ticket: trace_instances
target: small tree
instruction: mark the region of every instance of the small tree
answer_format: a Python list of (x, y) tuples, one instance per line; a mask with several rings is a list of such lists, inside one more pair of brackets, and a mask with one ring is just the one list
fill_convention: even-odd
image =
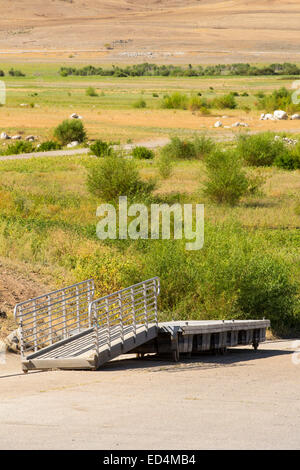
[(121, 156), (115, 153), (113, 153), (110, 157), (99, 161), (99, 160), (89, 166), (88, 171), (87, 186), (90, 193), (107, 202), (114, 202), (121, 196), (126, 196), (130, 199), (142, 199), (149, 196), (155, 187), (155, 182), (145, 182), (141, 180), (137, 169), (133, 161), (125, 159)]
[(101, 140), (96, 140), (90, 147), (90, 149), (93, 154), (98, 157), (104, 157), (109, 156), (112, 154), (113, 150), (112, 145), (108, 143)]
[(86, 90), (86, 95), (90, 97), (97, 97), (98, 95), (98, 94), (94, 88), (90, 86), (90, 88), (89, 86)]
[(132, 154), (133, 158), (140, 159), (153, 159), (154, 157), (154, 152), (150, 149), (147, 148), (143, 146), (138, 146), (133, 149)]
[(160, 175), (162, 179), (166, 179), (170, 177), (172, 173), (173, 169), (173, 162), (171, 158), (168, 154), (164, 153), (161, 153), (158, 160), (158, 170)]
[(54, 136), (63, 146), (73, 141), (84, 142), (86, 139), (86, 132), (83, 123), (79, 120), (75, 120), (64, 120), (54, 131)]
[(220, 150), (216, 150), (206, 158), (205, 163), (206, 165), (207, 179), (204, 184), (204, 193), (211, 201), (223, 204), (236, 205), (242, 197), (248, 193), (249, 183), (246, 175), (242, 169), (242, 161), (233, 150), (224, 152)]

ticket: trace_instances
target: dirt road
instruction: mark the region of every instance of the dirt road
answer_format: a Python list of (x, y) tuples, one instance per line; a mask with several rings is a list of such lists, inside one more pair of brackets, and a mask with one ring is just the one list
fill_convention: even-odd
[(20, 371), (19, 357), (8, 354), (6, 364), (0, 365), (0, 449), (64, 449), (68, 448), (77, 449), (198, 449), (244, 449), (296, 449), (300, 447), (300, 366), (292, 362), (294, 341), (277, 341), (263, 344), (257, 353), (248, 348), (231, 349), (226, 356), (202, 356), (175, 364), (153, 358), (143, 361), (128, 358), (111, 362), (98, 372), (76, 371), (33, 372), (24, 376)]

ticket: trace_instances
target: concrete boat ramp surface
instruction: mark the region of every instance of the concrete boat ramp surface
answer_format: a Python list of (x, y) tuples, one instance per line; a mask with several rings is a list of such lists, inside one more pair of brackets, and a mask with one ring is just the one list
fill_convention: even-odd
[(124, 355), (106, 364), (99, 371), (33, 371), (25, 375), (20, 370), (20, 356), (8, 353), (0, 366), (0, 449), (212, 449), (299, 449), (300, 442), (300, 343), (293, 340), (263, 342), (256, 353), (249, 345), (230, 349), (225, 356), (204, 353), (175, 363), (150, 355), (143, 360)]

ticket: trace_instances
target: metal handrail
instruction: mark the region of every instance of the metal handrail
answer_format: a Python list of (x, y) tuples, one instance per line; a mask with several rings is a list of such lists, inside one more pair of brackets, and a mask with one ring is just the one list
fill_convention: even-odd
[(134, 340), (136, 339), (137, 329), (143, 327), (147, 335), (150, 324), (158, 326), (157, 303), (157, 298), (160, 292), (160, 281), (158, 277), (154, 277), (145, 281), (136, 284), (95, 300), (89, 304), (89, 317), (95, 329), (105, 337), (105, 346), (110, 354), (112, 347), (112, 336), (123, 344), (125, 340), (125, 327), (126, 329), (126, 334), (133, 333)]
[(14, 310), (14, 314), (20, 328), (21, 338), (20, 344), (22, 357), (26, 356), (27, 352), (37, 351), (42, 348), (52, 345), (60, 340), (70, 338), (75, 332), (80, 332), (86, 329), (90, 326), (90, 319), (88, 311), (88, 305), (94, 297), (94, 283), (93, 279), (89, 279), (65, 288), (57, 290), (17, 304)]

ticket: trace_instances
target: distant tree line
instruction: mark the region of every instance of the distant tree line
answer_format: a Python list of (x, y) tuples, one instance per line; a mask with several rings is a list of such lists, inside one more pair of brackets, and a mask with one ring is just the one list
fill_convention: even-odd
[(290, 75), (300, 76), (300, 68), (296, 64), (288, 63), (277, 63), (265, 66), (255, 66), (245, 63), (210, 65), (204, 67), (200, 65), (193, 66), (191, 64), (185, 67), (170, 65), (162, 65), (148, 63), (144, 63), (122, 67), (113, 65), (109, 68), (95, 67), (91, 65), (80, 68), (70, 67), (60, 67), (60, 75), (64, 77), (72, 75), (77, 76), (114, 76), (118, 77), (149, 76), (172, 76), (176, 77), (211, 76), (243, 76)]

